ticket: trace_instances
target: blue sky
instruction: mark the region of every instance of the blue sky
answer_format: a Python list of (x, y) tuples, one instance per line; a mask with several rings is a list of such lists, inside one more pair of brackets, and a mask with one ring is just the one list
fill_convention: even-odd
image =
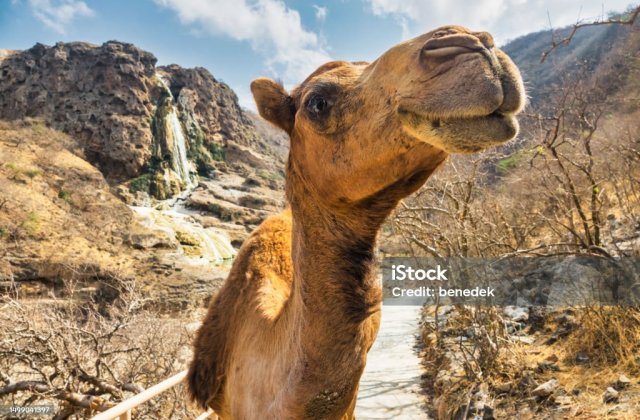
[(293, 86), (319, 65), (331, 59), (360, 60), (373, 60), (393, 44), (445, 24), (460, 24), (478, 30), (489, 30), (500, 43), (531, 32), (569, 24), (582, 19), (596, 18), (609, 11), (625, 9), (631, 0), (451, 0), (447, 1), (393, 0), (289, 0), (0, 0), (0, 49), (26, 49), (38, 42), (51, 45), (59, 41), (85, 41), (99, 44), (112, 39), (133, 43), (155, 55), (159, 64), (176, 63), (185, 67), (203, 66), (209, 69), (215, 77), (228, 83), (237, 93), (243, 106), (254, 109), (249, 90), (250, 81), (259, 76), (268, 76), (280, 79), (289, 87)]

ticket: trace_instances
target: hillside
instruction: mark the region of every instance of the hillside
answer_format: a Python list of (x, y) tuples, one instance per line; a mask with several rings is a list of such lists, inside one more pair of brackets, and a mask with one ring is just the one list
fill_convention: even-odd
[(611, 25), (584, 27), (577, 32), (569, 44), (561, 46), (549, 54), (545, 61), (541, 62), (542, 54), (551, 48), (552, 39), (560, 40), (568, 35), (571, 28), (562, 28), (554, 33), (549, 30), (532, 33), (518, 38), (501, 47), (520, 68), (530, 99), (531, 109), (541, 109), (550, 95), (554, 94), (563, 83), (585, 78), (593, 80), (600, 79), (598, 84), (606, 88), (609, 95), (618, 92), (624, 86), (635, 81), (634, 87), (638, 87), (638, 69), (631, 57), (640, 58), (640, 26), (637, 22), (633, 27), (622, 25)]
[(79, 281), (87, 292), (83, 297), (93, 299), (119, 280), (148, 284), (154, 299), (174, 308), (202, 302), (225, 276), (224, 260), (230, 259), (251, 230), (267, 216), (283, 207), (283, 162), (286, 151), (281, 136), (238, 105), (236, 94), (204, 68), (187, 69), (174, 65), (156, 67), (156, 57), (130, 44), (110, 40), (99, 46), (81, 42), (59, 43), (51, 47), (39, 44), (26, 51), (0, 51), (0, 207), (0, 280), (5, 290), (12, 288), (37, 297), (60, 292), (70, 280)]

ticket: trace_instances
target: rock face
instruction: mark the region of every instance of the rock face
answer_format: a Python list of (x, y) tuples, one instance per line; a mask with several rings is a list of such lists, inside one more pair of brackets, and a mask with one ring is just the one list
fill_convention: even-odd
[(39, 44), (26, 51), (0, 50), (0, 256), (0, 289), (17, 281), (22, 285), (36, 283), (62, 288), (71, 280), (83, 282), (83, 287), (123, 280), (144, 284), (155, 301), (172, 308), (201, 304), (227, 274), (226, 260), (230, 259), (255, 225), (284, 207), (283, 195), (285, 136), (257, 123), (256, 117), (241, 109), (232, 90), (202, 68), (184, 69), (176, 65), (156, 67), (156, 57), (130, 44), (112, 41), (99, 46), (83, 43), (59, 43), (52, 47)]
[[(281, 158), (256, 131), (253, 122), (238, 105), (236, 94), (226, 85), (218, 81), (204, 68), (184, 69), (176, 65), (156, 68), (156, 57), (130, 44), (110, 41), (100, 46), (84, 43), (59, 43), (52, 47), (37, 44), (27, 51), (0, 51), (0, 119), (14, 120), (30, 117), (42, 118), (50, 126), (71, 135), (78, 140), (88, 161), (100, 169), (111, 185), (138, 177), (133, 184), (133, 190), (146, 190), (160, 199), (173, 195), (186, 187), (197, 172), (204, 176), (222, 162), (233, 168), (245, 166), (256, 167), (256, 160), (268, 167), (280, 166)], [(230, 152), (226, 159), (227, 148)]]
[(137, 175), (149, 159), (152, 141), (150, 122), (153, 108), (159, 92), (152, 81), (155, 71), (156, 58), (151, 54), (141, 50), (130, 44), (108, 42), (99, 47), (85, 43), (56, 44), (53, 48), (38, 43), (29, 50), (10, 53), (0, 64), (0, 118), (13, 120), (28, 117), (39, 117), (50, 123), (54, 127), (72, 135), (82, 142), (86, 156), (109, 177), (121, 179)]

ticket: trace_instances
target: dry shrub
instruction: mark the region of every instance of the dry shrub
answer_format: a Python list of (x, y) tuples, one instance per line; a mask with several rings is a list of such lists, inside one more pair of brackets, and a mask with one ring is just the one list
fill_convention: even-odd
[(423, 314), (422, 338), (425, 345), (421, 353), (424, 368), (423, 385), (427, 390), (432, 390), (434, 399), (431, 414), (437, 418), (467, 418), (473, 414), (477, 414), (478, 395), (488, 395), (488, 384), (512, 371), (512, 358), (507, 345), (508, 337), (499, 308), (483, 306), (474, 307), (459, 305), (446, 316), (437, 316), (439, 308), (426, 307)]
[(636, 307), (612, 306), (592, 306), (579, 309), (577, 313), (579, 326), (567, 340), (565, 347), (569, 355), (574, 355), (580, 352), (588, 355), (592, 363), (597, 365), (616, 366), (637, 371), (640, 364), (640, 308)]
[[(0, 404), (21, 406), (53, 404), (56, 408), (55, 419), (87, 418), (183, 370), (190, 357), (191, 333), (185, 328), (183, 320), (168, 318), (147, 309), (144, 294), (132, 283), (124, 283), (111, 278), (111, 288), (117, 298), (109, 304), (80, 300), (74, 291), (68, 291), (64, 299), (26, 300), (7, 296), (0, 298)], [(134, 411), (136, 418), (194, 418), (186, 402), (184, 389), (178, 387), (155, 398)]]

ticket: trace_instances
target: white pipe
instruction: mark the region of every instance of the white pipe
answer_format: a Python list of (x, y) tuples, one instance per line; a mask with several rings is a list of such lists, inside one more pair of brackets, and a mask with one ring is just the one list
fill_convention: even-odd
[[(108, 410), (94, 416), (91, 420), (112, 420), (129, 411), (161, 393), (183, 381), (187, 373), (186, 369), (173, 376), (141, 392), (111, 408)], [(197, 418), (207, 418), (201, 416)]]

